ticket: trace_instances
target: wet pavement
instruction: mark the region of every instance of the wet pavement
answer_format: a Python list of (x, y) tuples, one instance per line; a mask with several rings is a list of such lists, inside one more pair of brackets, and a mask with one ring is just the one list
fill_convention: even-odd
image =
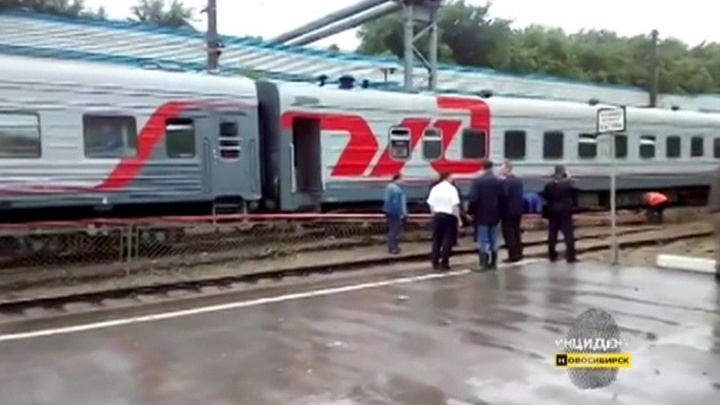
[[(0, 402), (4, 405), (287, 405), (354, 405), (577, 404), (708, 404), (720, 402), (720, 290), (708, 276), (640, 268), (611, 269), (599, 264), (564, 265), (539, 263), (487, 273), (456, 276), (369, 288), (328, 295), (293, 299), (242, 308), (68, 334), (0, 342)], [(604, 309), (614, 316), (634, 358), (632, 369), (620, 370), (617, 381), (608, 388), (581, 392), (571, 384), (566, 371), (553, 368), (554, 341), (565, 336), (574, 318), (590, 307)]]

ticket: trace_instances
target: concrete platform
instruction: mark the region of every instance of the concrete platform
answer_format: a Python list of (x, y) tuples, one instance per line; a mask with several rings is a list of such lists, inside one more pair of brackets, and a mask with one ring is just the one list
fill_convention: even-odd
[[(459, 271), (444, 277), (427, 276), (328, 290), (321, 289), (202, 309), (14, 336), (0, 335), (0, 391), (3, 405), (285, 405), (347, 405), (582, 404), (672, 405), (689, 403), (708, 404), (720, 402), (720, 287), (701, 274), (639, 268), (612, 269), (602, 265), (585, 263), (575, 265), (535, 263), (490, 273), (472, 274)], [(575, 317), (591, 306), (609, 311), (623, 329), (622, 338), (630, 344), (634, 367), (620, 371), (617, 381), (607, 389), (579, 392), (568, 380), (567, 372), (552, 367), (556, 339), (563, 338)]]

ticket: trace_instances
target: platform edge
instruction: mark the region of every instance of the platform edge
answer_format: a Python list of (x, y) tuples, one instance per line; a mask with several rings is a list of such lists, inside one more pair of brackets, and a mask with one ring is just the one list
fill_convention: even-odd
[(688, 256), (664, 254), (660, 254), (656, 256), (656, 267), (688, 271), (707, 274), (714, 274), (716, 270), (716, 261), (711, 259)]

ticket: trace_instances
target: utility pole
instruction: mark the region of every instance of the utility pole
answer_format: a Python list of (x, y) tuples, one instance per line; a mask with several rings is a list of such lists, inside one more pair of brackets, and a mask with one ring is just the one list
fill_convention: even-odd
[(649, 99), (650, 107), (654, 108), (657, 107), (659, 88), (659, 33), (656, 29), (651, 32), (651, 71)]
[[(404, 26), (404, 85), (406, 91), (414, 90), (415, 86), (414, 79), (414, 69), (416, 57), (427, 68), (428, 72), (428, 84), (429, 90), (434, 91), (437, 89), (437, 67), (439, 34), (438, 25), (438, 11), (442, 4), (442, 0), (400, 0), (403, 8)], [(414, 43), (426, 33), (428, 33), (430, 38), (427, 60), (422, 53), (417, 50)], [(424, 23), (425, 27), (416, 33), (415, 28), (415, 22)]]
[(215, 71), (218, 69), (220, 52), (220, 45), (218, 37), (217, 22), (217, 7), (216, 0), (208, 0), (205, 11), (207, 14), (207, 18), (208, 24), (206, 36), (207, 60), (207, 67), (208, 71)]

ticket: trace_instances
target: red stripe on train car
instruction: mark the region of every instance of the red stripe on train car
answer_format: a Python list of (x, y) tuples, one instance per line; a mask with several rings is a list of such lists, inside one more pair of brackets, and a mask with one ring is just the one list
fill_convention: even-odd
[(150, 158), (159, 141), (164, 137), (165, 131), (165, 121), (179, 116), (183, 110), (199, 103), (186, 101), (173, 101), (160, 106), (150, 117), (139, 133), (137, 140), (137, 155), (132, 158), (122, 158), (120, 163), (116, 166), (109, 176), (98, 186), (95, 189), (99, 191), (115, 191), (125, 187), (136, 178), (140, 171)]
[(367, 121), (360, 115), (303, 112), (289, 111), (282, 114), (281, 119), (281, 127), (285, 130), (291, 129), (294, 118), (320, 119), (320, 129), (324, 131), (340, 131), (347, 132), (349, 136), (349, 142), (341, 153), (331, 173), (332, 177), (357, 177), (362, 176), (374, 157), (379, 147), (377, 140)]
[[(396, 160), (391, 157), (391, 146), (389, 142), (383, 153), (371, 172), (370, 177), (389, 177), (393, 176), (401, 171), (408, 162)], [(430, 125), (431, 119), (411, 118), (406, 118), (399, 125), (399, 127), (409, 128), (411, 134), (410, 151), (414, 150), (421, 139), (424, 131)]]
[[(464, 110), (470, 112), (470, 128), (485, 132), (485, 142), (486, 154), (489, 158), (491, 150), (491, 117), (490, 110), (487, 104), (481, 100), (468, 98), (447, 96), (439, 96), (437, 99), (437, 104), (440, 109), (447, 109)], [(457, 174), (470, 173), (474, 173), (480, 171), (482, 167), (482, 163), (476, 160), (448, 160), (443, 152), (443, 158), (433, 162), (430, 164), (438, 173), (453, 173)], [(457, 121), (445, 120), (439, 120), (435, 123), (435, 127), (442, 130), (443, 136), (443, 151), (444, 153), (453, 139), (460, 131), (460, 125)]]
[(218, 109), (231, 107), (256, 108), (255, 104), (239, 102), (188, 101), (172, 101), (162, 105), (155, 110), (138, 134), (137, 149), (137, 155), (132, 158), (122, 158), (120, 162), (102, 184), (94, 188), (95, 191), (116, 191), (128, 186), (137, 176), (150, 159), (157, 145), (165, 137), (165, 120), (179, 117), (188, 108), (213, 108)]

